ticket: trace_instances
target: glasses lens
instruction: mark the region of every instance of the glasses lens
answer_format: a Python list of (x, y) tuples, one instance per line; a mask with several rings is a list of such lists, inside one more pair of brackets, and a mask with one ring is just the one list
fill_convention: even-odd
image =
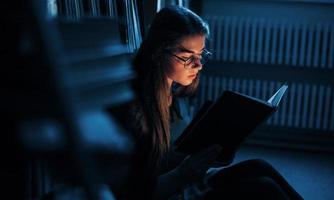
[(198, 58), (194, 56), (192, 56), (188, 59), (185, 62), (185, 63), (184, 67), (188, 69), (193, 67), (197, 64), (195, 64), (196, 59), (199, 59), (202, 65), (204, 65), (208, 61), (212, 54), (213, 53), (211, 53), (206, 50), (205, 49), (199, 58)]
[(207, 64), (207, 62), (211, 56), (212, 54), (209, 52), (205, 50), (202, 54), (201, 57), (202, 57), (201, 62), (201, 63), (203, 66), (206, 62)]
[(197, 59), (193, 56), (190, 57), (190, 58), (185, 61), (185, 65), (193, 65), (195, 63), (195, 59)]

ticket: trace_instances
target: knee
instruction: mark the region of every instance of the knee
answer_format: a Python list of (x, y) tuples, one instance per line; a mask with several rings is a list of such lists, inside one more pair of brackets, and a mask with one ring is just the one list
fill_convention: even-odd
[(252, 159), (248, 160), (242, 162), (245, 162), (243, 163), (249, 166), (253, 167), (257, 169), (267, 170), (271, 170), (275, 168), (272, 165), (266, 161), (262, 159)]
[(274, 180), (268, 177), (257, 177), (259, 178), (255, 178), (250, 182), (253, 182), (253, 186), (254, 185), (262, 186), (259, 188), (276, 188), (278, 186)]

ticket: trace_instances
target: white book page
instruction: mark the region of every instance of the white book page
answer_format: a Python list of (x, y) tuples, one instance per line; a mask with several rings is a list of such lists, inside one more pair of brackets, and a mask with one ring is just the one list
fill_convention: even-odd
[(284, 84), (267, 102), (275, 107), (277, 107), (282, 98), (288, 87), (288, 85)]

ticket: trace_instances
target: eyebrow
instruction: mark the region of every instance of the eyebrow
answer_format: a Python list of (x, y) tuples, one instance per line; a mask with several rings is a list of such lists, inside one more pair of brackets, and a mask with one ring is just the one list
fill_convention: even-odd
[[(181, 54), (182, 52), (191, 53), (195, 54), (195, 52), (191, 50), (185, 48), (181, 46), (180, 49)], [(202, 51), (206, 48), (204, 47), (200, 50)]]

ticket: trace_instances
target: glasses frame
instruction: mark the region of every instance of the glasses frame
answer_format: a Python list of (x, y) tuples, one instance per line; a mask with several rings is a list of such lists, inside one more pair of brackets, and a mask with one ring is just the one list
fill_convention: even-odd
[[(173, 53), (170, 54), (172, 55), (176, 58), (185, 63), (183, 63), (185, 69), (190, 69), (195, 67), (192, 66), (195, 66), (195, 60), (198, 59), (199, 59), (202, 65), (204, 65), (210, 57), (211, 57), (212, 53), (205, 49), (203, 49), (203, 50), (199, 57), (197, 57), (193, 55), (186, 59), (182, 58), (178, 56)], [(191, 60), (190, 62), (188, 61)], [(203, 61), (204, 59), (204, 63)]]

